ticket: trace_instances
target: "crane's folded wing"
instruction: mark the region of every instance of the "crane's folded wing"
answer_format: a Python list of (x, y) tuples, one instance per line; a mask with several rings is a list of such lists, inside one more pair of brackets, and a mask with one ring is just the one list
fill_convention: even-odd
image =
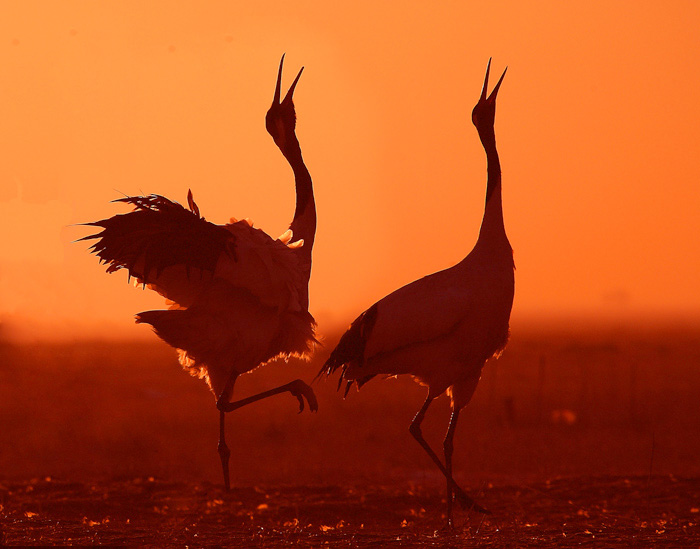
[(389, 352), (444, 336), (461, 323), (467, 321), (477, 305), (478, 297), (469, 285), (451, 283), (451, 279), (462, 274), (452, 269), (448, 269), (424, 277), (398, 289), (377, 302), (376, 320), (368, 337), (363, 358), (368, 359), (379, 354)]

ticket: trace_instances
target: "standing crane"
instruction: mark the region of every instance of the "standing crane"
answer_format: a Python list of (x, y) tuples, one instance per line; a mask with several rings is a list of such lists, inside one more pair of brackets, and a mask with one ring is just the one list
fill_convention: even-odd
[[(445, 476), (447, 483), (447, 522), (452, 527), (453, 494), (463, 506), (488, 514), (454, 482), (452, 471), (453, 440), (460, 410), (470, 402), (487, 360), (500, 354), (506, 346), (509, 335), (509, 321), (514, 295), (514, 266), (512, 250), (505, 232), (502, 209), (501, 172), (494, 131), (496, 99), (505, 71), (489, 96), (487, 92), (490, 65), (489, 61), (481, 95), (471, 115), (487, 157), (487, 184), (485, 209), (478, 239), (472, 251), (458, 264), (415, 281), (386, 296), (361, 314), (344, 334), (319, 373), (330, 375), (341, 368), (338, 388), (346, 380), (345, 396), (354, 383), (359, 388), (375, 376), (408, 374), (428, 388), (427, 398), (410, 425), (409, 431)], [(420, 426), (432, 401), (445, 391), (451, 398), (452, 413), (444, 441), (444, 464), (423, 437)]]
[(188, 209), (160, 195), (126, 197), (116, 201), (134, 205), (133, 211), (89, 224), (100, 227), (103, 231), (80, 239), (97, 239), (91, 249), (107, 267), (108, 274), (124, 268), (137, 283), (156, 291), (172, 304), (169, 310), (144, 311), (136, 315), (136, 322), (150, 324), (159, 337), (178, 350), (180, 362), (189, 373), (206, 381), (215, 396), (220, 422), (219, 451), (226, 490), (230, 489), (229, 462), (230, 452), (225, 440), (225, 414), (272, 395), (288, 392), (298, 399), (301, 413), (307, 401), (311, 411), (318, 410), (317, 400), (310, 386), (299, 379), (276, 388), (236, 401), (232, 400), (234, 384), (239, 376), (279, 357), (309, 357), (315, 343), (315, 320), (308, 311), (308, 286), (316, 224), (316, 211), (311, 177), (303, 161), (300, 145), (295, 133), (296, 117), (292, 96), (303, 69), (299, 72), (284, 98), (279, 101), (284, 54), (280, 62), (273, 102), (266, 116), (266, 127), (294, 172), (296, 188), (296, 208), (289, 230), (275, 240), (245, 220), (218, 225), (205, 221), (189, 190)]

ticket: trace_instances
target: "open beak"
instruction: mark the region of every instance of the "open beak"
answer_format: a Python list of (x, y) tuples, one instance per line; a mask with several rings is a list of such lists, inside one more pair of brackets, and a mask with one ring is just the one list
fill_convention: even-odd
[(507, 70), (507, 67), (489, 96), (486, 96), (488, 85), (489, 74), (490, 70), (491, 58), (490, 58), (487, 65), (486, 73), (484, 82), (480, 98), (480, 101), (486, 101), (484, 102), (494, 103), (496, 99), (497, 94)]
[(281, 81), (285, 54), (283, 54), (280, 63), (278, 73), (278, 77), (276, 85), (275, 92), (273, 100), (273, 106), (292, 102), (292, 98), (294, 90), (303, 71), (304, 67), (301, 68), (295, 79), (289, 89), (283, 100), (280, 103), (281, 87)]

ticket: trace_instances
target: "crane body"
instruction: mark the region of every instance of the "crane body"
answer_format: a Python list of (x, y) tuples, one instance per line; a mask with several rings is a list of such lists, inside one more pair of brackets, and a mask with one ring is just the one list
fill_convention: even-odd
[(280, 63), (274, 99), (266, 118), (266, 127), (294, 171), (297, 194), (295, 214), (289, 230), (275, 240), (245, 220), (216, 225), (202, 218), (190, 191), (187, 196), (189, 209), (160, 195), (127, 197), (117, 200), (135, 206), (133, 211), (89, 224), (102, 228), (101, 232), (80, 239), (97, 239), (91, 249), (107, 267), (108, 274), (125, 268), (130, 278), (164, 296), (170, 309), (146, 311), (136, 314), (136, 322), (150, 324), (161, 339), (178, 350), (182, 366), (193, 375), (205, 380), (214, 394), (220, 414), (219, 450), (226, 489), (230, 486), (228, 465), (230, 453), (225, 441), (225, 413), (281, 392), (289, 392), (298, 400), (301, 412), (306, 401), (312, 411), (317, 410), (317, 401), (312, 389), (300, 379), (256, 395), (233, 402), (233, 388), (237, 377), (277, 358), (309, 357), (315, 344), (315, 322), (308, 310), (308, 285), (311, 268), (311, 255), (316, 227), (316, 215), (311, 178), (302, 158), (295, 132), (296, 118), (292, 95), (302, 71), (297, 76), (284, 99), (279, 101), (284, 55)]
[[(503, 351), (509, 338), (509, 321), (514, 295), (514, 270), (513, 253), (505, 231), (502, 209), (500, 164), (495, 142), (494, 125), (496, 96), (505, 72), (490, 95), (486, 97), (490, 60), (482, 92), (472, 116), (487, 155), (487, 187), (485, 208), (478, 239), (472, 251), (460, 262), (452, 267), (429, 275), (406, 285), (378, 301), (357, 318), (341, 338), (320, 372), (329, 374), (341, 369), (339, 385), (346, 381), (345, 395), (354, 383), (358, 388), (377, 375), (395, 376), (407, 373), (429, 388), (427, 398), (408, 429), (446, 477), (448, 493), (448, 523), (452, 524), (452, 503), (453, 493), (462, 505), (487, 513), (455, 483), (452, 477), (453, 438), (460, 410), (470, 402), (486, 362)], [(443, 445), (445, 460), (444, 464), (423, 438), (420, 425), (431, 402), (445, 391), (451, 397), (452, 415)]]

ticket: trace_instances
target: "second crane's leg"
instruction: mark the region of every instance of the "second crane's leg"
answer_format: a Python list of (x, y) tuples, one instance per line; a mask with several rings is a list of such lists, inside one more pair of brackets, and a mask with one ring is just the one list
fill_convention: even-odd
[(237, 378), (238, 374), (234, 369), (231, 374), (223, 390), (219, 396), (217, 402), (217, 408), (219, 408), (220, 420), (220, 432), (218, 445), (217, 449), (221, 460), (224, 480), (225, 490), (230, 491), (230, 476), (229, 467), (230, 451), (225, 440), (225, 411), (221, 409), (220, 403), (228, 402), (233, 389), (233, 386)]
[(455, 409), (452, 414), (443, 445), (445, 458), (445, 462), (447, 487), (447, 519), (449, 528), (453, 526), (452, 510), (453, 504), (453, 492), (455, 484), (453, 479), (452, 470), (453, 440), (460, 409)]
[(426, 411), (435, 398), (428, 396), (423, 405), (414, 418), (409, 428), (410, 432), (434, 462), (446, 478), (452, 482), (453, 489), (461, 505), (468, 509), (473, 509), (484, 514), (489, 514), (491, 513), (477, 503), (457, 484), (453, 480), (447, 470), (438, 457), (423, 437), (420, 426), (425, 416)]
[(225, 441), (225, 412), (220, 411), (220, 433), (218, 445), (218, 450), (221, 460), (224, 479), (225, 490), (230, 491), (230, 480), (229, 465), (230, 451)]

